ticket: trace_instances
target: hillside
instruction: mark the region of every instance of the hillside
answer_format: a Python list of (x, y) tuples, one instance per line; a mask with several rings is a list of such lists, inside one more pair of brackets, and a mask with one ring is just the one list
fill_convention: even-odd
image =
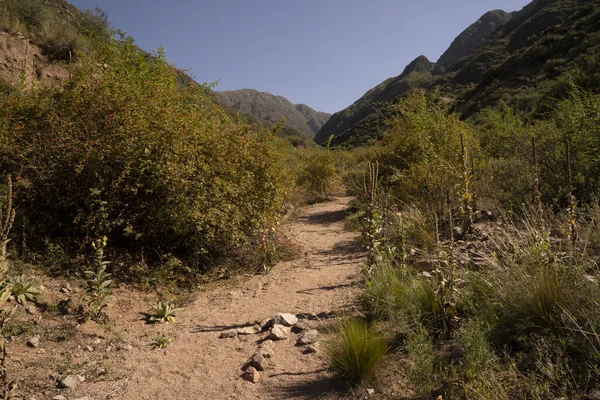
[(513, 14), (500, 10), (495, 10), (487, 13), (461, 33), (452, 43), (448, 49), (444, 52), (437, 62), (447, 68), (451, 66), (485, 42), (497, 28), (511, 20)]
[[(596, 66), (598, 61), (597, 57), (599, 21), (600, 15), (598, 3), (579, 0), (539, 0), (531, 3), (522, 10), (511, 14), (496, 12), (488, 13), (459, 36), (440, 60), (447, 65), (467, 50), (457, 44), (471, 44), (470, 52), (440, 73), (432, 72), (432, 76), (420, 74), (421, 80), (412, 85), (432, 89), (438, 89), (440, 93), (455, 100), (457, 109), (465, 116), (469, 116), (486, 106), (495, 105), (502, 99), (520, 110), (543, 113), (547, 104), (544, 98), (560, 95), (568, 78), (585, 88), (596, 89), (600, 87)], [(387, 80), (368, 92), (350, 107), (335, 114), (316, 136), (317, 143), (323, 143), (324, 138), (334, 134), (334, 143), (355, 146), (381, 134), (385, 119), (379, 111), (409, 89), (407, 84), (400, 85), (408, 79), (405, 71), (402, 75)], [(508, 15), (512, 16), (509, 21), (501, 25), (481, 45), (475, 40), (468, 40), (479, 36), (473, 34), (479, 26), (481, 35), (495, 23), (499, 24)]]
[(508, 23), (496, 31), (486, 43), (449, 69), (446, 75), (433, 85), (447, 91), (449, 87), (457, 93), (458, 109), (465, 116), (471, 115), (484, 107), (496, 104), (502, 99), (520, 110), (540, 114), (546, 111), (548, 98), (561, 96), (567, 81), (571, 80), (582, 87), (593, 90), (600, 88), (597, 69), (598, 61), (598, 32), (600, 28), (600, 10), (598, 2), (590, 2), (582, 0), (563, 0), (559, 1), (538, 1), (529, 5), (529, 14)]
[(333, 115), (316, 135), (315, 142), (319, 144), (325, 143), (332, 134), (334, 138), (332, 144), (346, 143), (358, 144), (377, 136), (377, 132), (381, 129), (381, 118), (378, 112), (384, 104), (392, 101), (412, 88), (429, 86), (435, 77), (443, 73), (444, 69), (441, 65), (430, 62), (426, 57), (421, 55), (411, 62), (399, 76), (388, 79), (369, 91), (353, 104), (347, 108)]
[(237, 110), (241, 113), (274, 123), (278, 123), (284, 116), (286, 120), (286, 127), (292, 128), (303, 133), (308, 137), (313, 138), (329, 118), (330, 114), (319, 112), (304, 104), (299, 104), (295, 105), (285, 98), (281, 96), (277, 96), (266, 92), (262, 92), (252, 89), (244, 89), (240, 90), (215, 92), (223, 105)]

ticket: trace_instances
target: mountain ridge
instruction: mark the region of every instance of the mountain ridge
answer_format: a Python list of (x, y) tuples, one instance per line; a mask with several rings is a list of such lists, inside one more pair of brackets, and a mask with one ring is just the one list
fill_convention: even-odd
[(246, 114), (273, 123), (278, 123), (283, 116), (286, 120), (286, 127), (292, 128), (303, 133), (308, 137), (312, 139), (330, 117), (330, 114), (318, 111), (305, 104), (294, 104), (284, 97), (265, 92), (259, 91), (255, 89), (239, 89), (241, 90), (219, 91), (214, 92), (221, 104), (227, 107), (232, 108), (243, 114)]
[[(511, 16), (510, 20), (498, 26), (481, 45), (472, 40), (470, 53), (446, 68), (436, 63), (427, 64), (424, 57), (419, 57), (409, 64), (402, 74), (386, 80), (367, 92), (350, 106), (334, 114), (317, 135), (315, 141), (321, 145), (329, 136), (334, 135), (333, 144), (352, 147), (363, 144), (382, 135), (385, 129), (386, 105), (396, 100), (412, 88), (420, 87), (430, 91), (434, 90), (452, 102), (454, 110), (464, 117), (469, 117), (483, 108), (497, 104), (501, 100), (524, 112), (533, 112), (534, 117), (548, 111), (548, 98), (559, 98), (571, 81), (584, 88), (600, 89), (600, 74), (594, 66), (600, 61), (596, 53), (600, 51), (597, 38), (600, 25), (600, 4), (583, 0), (534, 0), (519, 11), (497, 15)], [(483, 15), (493, 16), (494, 12)]]

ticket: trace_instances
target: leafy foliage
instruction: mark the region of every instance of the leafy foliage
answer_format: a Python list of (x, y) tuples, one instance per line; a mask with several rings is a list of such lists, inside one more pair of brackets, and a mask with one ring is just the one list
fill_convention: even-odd
[(19, 186), (16, 200), (27, 219), (35, 222), (31, 235), (40, 238), (69, 238), (79, 243), (89, 243), (90, 238), (107, 236), (114, 245), (137, 251), (148, 248), (161, 255), (173, 254), (185, 263), (193, 273), (207, 272), (217, 259), (253, 248), (265, 228), (275, 226), (285, 190), (277, 153), (270, 134), (254, 133), (248, 125), (235, 123), (206, 93), (207, 87), (176, 88), (177, 74), (160, 52), (152, 60), (141, 54), (130, 40), (122, 44), (103, 46), (103, 62), (85, 60), (72, 70), (72, 79), (65, 87), (28, 91), (4, 99), (0, 113), (0, 140), (0, 170), (18, 173)]
[(306, 189), (309, 202), (317, 202), (327, 199), (332, 181), (336, 174), (336, 170), (332, 153), (328, 144), (325, 149), (315, 149), (311, 151), (307, 151), (303, 161), (303, 165), (298, 178), (298, 184)]
[(91, 242), (95, 252), (93, 259), (93, 263), (94, 270), (88, 270), (84, 272), (86, 277), (87, 283), (85, 291), (90, 297), (88, 304), (88, 312), (92, 318), (99, 315), (103, 308), (106, 307), (108, 302), (112, 300), (112, 289), (113, 281), (108, 278), (112, 275), (105, 271), (110, 261), (104, 261), (104, 248), (106, 245), (106, 237)]
[(175, 321), (175, 317), (177, 313), (183, 310), (183, 308), (175, 308), (170, 302), (161, 302), (156, 303), (152, 304), (150, 313), (149, 322), (153, 323), (158, 322), (162, 322), (169, 323)]
[(37, 287), (35, 281), (28, 277), (24, 275), (19, 275), (21, 276), (11, 277), (9, 276), (7, 280), (7, 286), (10, 292), (15, 298), (18, 303), (22, 305), (26, 305), (28, 301), (36, 301), (38, 296), (41, 294), (41, 290)]
[(156, 336), (158, 337), (154, 338), (151, 344), (154, 349), (162, 349), (167, 348), (172, 341), (174, 339), (164, 336)]

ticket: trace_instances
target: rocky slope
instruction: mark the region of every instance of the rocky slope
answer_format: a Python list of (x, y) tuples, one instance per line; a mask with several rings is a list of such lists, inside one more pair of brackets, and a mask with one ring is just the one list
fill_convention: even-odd
[(286, 126), (302, 132), (312, 139), (329, 118), (330, 114), (319, 112), (304, 104), (293, 104), (284, 97), (274, 95), (266, 92), (262, 92), (252, 89), (243, 89), (241, 90), (215, 92), (223, 105), (235, 109), (241, 113), (274, 123), (279, 122), (283, 116), (286, 120)]
[(4, 32), (0, 32), (0, 80), (12, 86), (24, 85), (28, 87), (35, 85), (50, 85), (57, 84), (69, 78), (69, 72), (65, 69), (58, 65), (52, 64), (41, 48), (33, 44), (27, 39), (21, 35), (14, 35)]

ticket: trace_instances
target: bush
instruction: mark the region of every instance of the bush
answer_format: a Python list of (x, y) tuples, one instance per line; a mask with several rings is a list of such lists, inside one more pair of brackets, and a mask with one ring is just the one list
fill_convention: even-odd
[(411, 382), (421, 394), (426, 395), (433, 389), (434, 385), (433, 379), (434, 375), (435, 359), (434, 346), (428, 331), (424, 326), (417, 324), (409, 333), (406, 340), (405, 349), (409, 356), (411, 364), (409, 369), (408, 376)]
[(366, 286), (361, 300), (365, 311), (373, 318), (394, 320), (405, 305), (407, 293), (410, 288), (410, 279), (407, 275), (407, 271), (402, 269), (395, 265), (388, 258), (382, 258), (374, 267), (366, 282)]
[(487, 371), (492, 368), (498, 359), (488, 339), (489, 333), (482, 323), (475, 319), (465, 322), (456, 333), (456, 343), (462, 354), (461, 361), (461, 365), (465, 380), (470, 380), (481, 376), (482, 371)]
[(357, 383), (368, 378), (373, 374), (385, 355), (388, 349), (386, 341), (377, 331), (375, 325), (371, 325), (361, 319), (352, 318), (343, 321), (338, 324), (335, 338), (327, 344), (326, 351), (332, 368), (340, 374), (342, 378), (352, 383)]
[(262, 245), (262, 239), (276, 224), (282, 204), (284, 188), (278, 153), (274, 147), (270, 133), (257, 134), (247, 125), (235, 123), (206, 93), (206, 87), (176, 88), (177, 73), (160, 53), (150, 60), (130, 42), (106, 46), (103, 50), (103, 62), (84, 60), (73, 69), (71, 81), (63, 88), (50, 88), (27, 92), (3, 99), (0, 109), (0, 171), (18, 176), (16, 201), (23, 216), (32, 222), (28, 236), (32, 242), (42, 243), (44, 238), (63, 239), (65, 244), (89, 244), (92, 238), (107, 236), (114, 246), (137, 252), (149, 249), (160, 258), (171, 254), (182, 260), (193, 273), (208, 271), (221, 258), (235, 256)]
[(325, 149), (314, 149), (306, 152), (298, 179), (298, 184), (305, 189), (309, 202), (315, 203), (327, 199), (332, 182), (336, 172), (333, 156), (328, 144)]
[(462, 181), (462, 168), (461, 135), (464, 137), (467, 150), (477, 152), (477, 144), (468, 125), (460, 120), (458, 116), (449, 113), (448, 105), (438, 98), (428, 98), (421, 90), (416, 90), (390, 108), (391, 116), (388, 121), (388, 130), (373, 152), (375, 160), (379, 162), (383, 185), (388, 186), (395, 198), (400, 201), (418, 206), (425, 206), (443, 216), (449, 195), (455, 201), (461, 198), (458, 189)]
[(28, 26), (32, 28), (41, 28), (42, 24), (48, 13), (46, 8), (39, 0), (1, 0), (0, 7), (3, 3), (9, 13)]

